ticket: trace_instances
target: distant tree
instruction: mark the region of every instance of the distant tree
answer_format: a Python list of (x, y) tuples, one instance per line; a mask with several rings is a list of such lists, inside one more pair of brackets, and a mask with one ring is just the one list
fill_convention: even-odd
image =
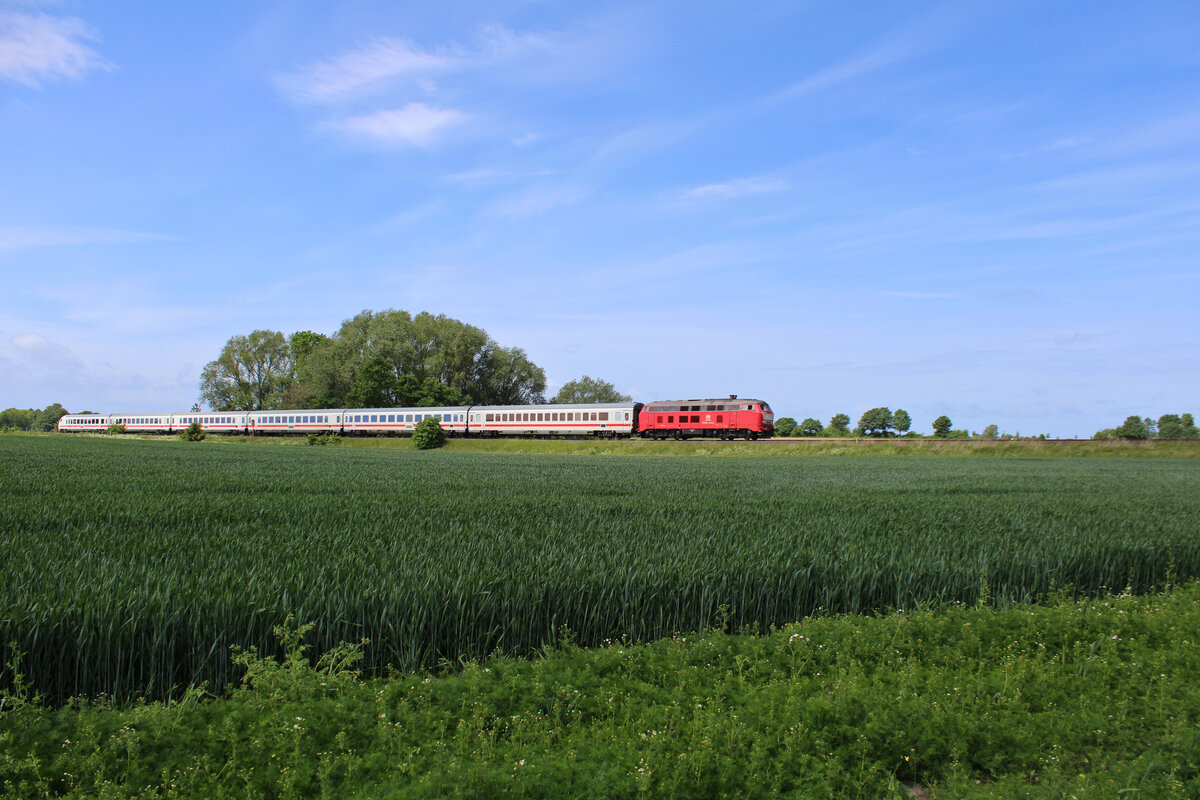
[(899, 434), (903, 434), (909, 431), (912, 421), (908, 412), (902, 409), (897, 409), (893, 415), (893, 425), (895, 429)]
[(892, 412), (886, 407), (872, 408), (863, 414), (855, 430), (856, 435), (872, 437), (880, 437), (887, 436), (895, 424)]
[(0, 413), (0, 430), (16, 430), (27, 431), (32, 430), (35, 422), (41, 412), (36, 409), (25, 409), (9, 408)]
[(585, 375), (576, 380), (568, 381), (560, 390), (550, 402), (555, 403), (609, 403), (626, 402), (632, 400), (631, 396), (619, 393), (613, 384), (598, 378), (594, 379)]
[(849, 426), (850, 419), (849, 416), (843, 413), (833, 415), (829, 425), (823, 434), (830, 437), (845, 437), (850, 435)]
[(420, 422), (415, 426), (412, 437), (413, 444), (420, 450), (441, 448), (445, 444), (446, 438), (445, 433), (438, 420), (430, 416)]
[(282, 333), (265, 330), (255, 330), (248, 336), (236, 335), (226, 343), (217, 359), (207, 364), (201, 374), (201, 399), (215, 410), (260, 410), (280, 407), (292, 378), (292, 363), (289, 345)]
[(1182, 438), (1195, 439), (1200, 438), (1200, 428), (1198, 428), (1191, 413), (1184, 413), (1181, 416)]
[(941, 415), (933, 421), (932, 425), (934, 432), (934, 436), (938, 438), (946, 438), (950, 435), (952, 428), (952, 421), (947, 415)]
[(31, 427), (32, 430), (37, 431), (47, 432), (56, 430), (58, 421), (69, 412), (60, 403), (53, 403), (37, 414)]
[(1108, 428), (1097, 431), (1092, 438), (1096, 440), (1115, 440), (1120, 438), (1115, 428)]
[(790, 417), (782, 417), (775, 420), (775, 435), (779, 437), (790, 437), (794, 435), (797, 428), (797, 423), (795, 419)]
[(982, 438), (989, 439), (997, 439), (999, 436), (999, 431), (997, 425), (993, 424), (989, 424), (984, 429), (982, 433)]
[(1157, 421), (1158, 438), (1167, 439), (1175, 439), (1190, 438), (1183, 435), (1183, 424), (1179, 415), (1173, 414), (1163, 414)]
[(802, 437), (816, 437), (821, 436), (823, 429), (819, 420), (812, 418), (805, 418), (799, 425), (797, 429), (797, 434)]
[(1128, 416), (1123, 424), (1116, 429), (1117, 436), (1123, 439), (1142, 440), (1150, 438), (1151, 434), (1150, 430), (1146, 423), (1146, 420), (1135, 415)]

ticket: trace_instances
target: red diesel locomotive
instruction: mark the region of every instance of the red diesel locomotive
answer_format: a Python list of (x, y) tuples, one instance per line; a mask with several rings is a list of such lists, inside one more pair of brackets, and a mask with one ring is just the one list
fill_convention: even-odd
[(752, 440), (773, 435), (774, 429), (774, 415), (768, 403), (755, 399), (739, 399), (735, 394), (723, 399), (697, 399), (653, 402), (643, 405), (638, 416), (638, 432), (640, 436), (658, 439), (704, 437), (731, 440), (737, 438)]

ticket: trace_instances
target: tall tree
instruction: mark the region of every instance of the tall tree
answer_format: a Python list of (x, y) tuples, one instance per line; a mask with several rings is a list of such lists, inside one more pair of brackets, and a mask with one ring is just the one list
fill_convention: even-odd
[(856, 434), (871, 437), (881, 437), (888, 436), (895, 423), (893, 414), (888, 407), (872, 408), (863, 414), (855, 430)]
[(948, 437), (952, 428), (952, 421), (947, 415), (941, 415), (933, 421), (932, 425), (935, 437), (940, 438), (944, 438)]
[[(337, 333), (316, 345), (303, 359), (298, 369), (299, 384), (293, 401), (299, 405), (333, 407), (344, 405), (360, 406), (354, 401), (371, 399), (387, 405), (434, 404), (477, 404), (541, 402), (545, 386), (545, 373), (528, 359), (523, 350), (502, 348), (482, 330), (446, 316), (391, 310), (376, 312), (367, 310), (344, 322)], [(446, 388), (439, 391), (431, 381)]]
[(795, 419), (790, 417), (780, 417), (775, 420), (774, 427), (775, 435), (779, 437), (790, 437), (794, 435), (797, 428), (797, 423)]
[(69, 412), (59, 403), (54, 403), (43, 410), (39, 412), (33, 422), (31, 429), (35, 431), (41, 431), (46, 432), (56, 430), (57, 424), (60, 419)]
[(848, 436), (850, 432), (848, 427), (850, 420), (849, 416), (843, 413), (839, 413), (831, 417), (829, 426), (825, 431), (825, 435), (832, 437), (843, 437)]
[(1123, 424), (1116, 429), (1117, 434), (1120, 438), (1127, 439), (1138, 439), (1138, 440), (1151, 438), (1152, 434), (1146, 422), (1146, 420), (1135, 415), (1128, 416)]
[(560, 390), (550, 402), (555, 403), (613, 403), (631, 401), (631, 396), (619, 393), (613, 384), (598, 378), (594, 379), (585, 375), (576, 380), (568, 381)]
[(280, 407), (292, 378), (292, 359), (287, 339), (279, 331), (257, 330), (247, 336), (239, 335), (233, 337), (226, 343), (217, 359), (207, 364), (202, 373), (200, 388), (202, 401), (215, 410), (260, 410)]
[(910, 430), (912, 422), (911, 417), (905, 409), (897, 409), (893, 415), (893, 422), (895, 430), (900, 434), (904, 434)]
[(796, 431), (799, 436), (806, 437), (817, 437), (822, 435), (823, 428), (819, 420), (812, 418), (805, 418), (798, 426)]

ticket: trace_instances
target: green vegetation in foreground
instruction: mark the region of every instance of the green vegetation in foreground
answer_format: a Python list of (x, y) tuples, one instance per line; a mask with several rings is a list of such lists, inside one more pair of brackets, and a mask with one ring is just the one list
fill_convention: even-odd
[(501, 651), (519, 656), (555, 642), (565, 626), (585, 647), (626, 637), (639, 642), (719, 625), (727, 608), (732, 626), (765, 629), (821, 610), (837, 614), (977, 601), (982, 586), (997, 603), (1033, 600), (1061, 585), (1086, 594), (1129, 587), (1133, 593), (1200, 575), (1200, 462), (1180, 459), (971, 459), (587, 458), (317, 447), (225, 447), (181, 442), (54, 437), (0, 437), (0, 646), (17, 643), (37, 689), (53, 700), (84, 694), (164, 696), (203, 681), (217, 688), (232, 680), (231, 645), (278, 653), (271, 630), (289, 616), (314, 626), (308, 639), (317, 654), (367, 636), (366, 667), (411, 669)]
[(762, 636), (707, 632), (636, 646), (621, 642), (589, 650), (565, 644), (534, 660), (494, 658), (441, 675), (415, 674), (366, 681), (350, 669), (355, 649), (340, 648), (313, 670), (290, 632), (290, 656), (279, 663), (244, 653), (245, 679), (225, 699), (194, 693), (173, 704), (81, 701), (55, 710), (10, 695), (0, 716), (0, 785), (6, 798), (84, 797), (203, 798), (281, 797), (792, 798), (936, 798), (1196, 797), (1200, 791), (1200, 583), (1165, 593), (1009, 608), (951, 607), (936, 611), (812, 618)]

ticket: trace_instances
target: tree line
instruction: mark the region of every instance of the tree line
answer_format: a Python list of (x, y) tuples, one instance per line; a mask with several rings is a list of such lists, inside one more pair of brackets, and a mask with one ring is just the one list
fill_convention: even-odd
[(1148, 417), (1129, 416), (1119, 427), (1102, 429), (1094, 435), (1093, 439), (1126, 439), (1135, 440), (1158, 439), (1200, 439), (1200, 431), (1197, 427), (1193, 415), (1189, 413), (1181, 414), (1164, 414), (1156, 420)]
[(10, 408), (0, 411), (0, 432), (21, 431), (47, 432), (56, 430), (59, 419), (69, 413), (60, 403), (54, 403), (43, 409), (26, 409)]
[[(782, 417), (775, 420), (775, 434), (782, 437), (816, 437), (839, 438), (851, 437), (882, 438), (898, 437), (913, 438), (923, 436), (911, 429), (913, 422), (910, 414), (902, 408), (892, 411), (887, 407), (876, 407), (864, 412), (854, 428), (850, 428), (850, 417), (843, 413), (835, 414), (826, 426), (818, 420), (810, 417), (798, 422), (793, 417)], [(1000, 432), (995, 424), (987, 425), (981, 433), (953, 428), (952, 420), (947, 415), (941, 415), (932, 421), (933, 438), (960, 439), (978, 438), (989, 439), (1008, 439), (1019, 438), (1019, 434), (1014, 435)], [(1048, 438), (1043, 434), (1040, 438)]]
[[(332, 336), (303, 330), (287, 336), (278, 331), (260, 330), (230, 338), (216, 359), (203, 368), (200, 385), (200, 401), (213, 410), (247, 410), (350, 407), (363, 408), (471, 405), (545, 404), (545, 370), (533, 363), (521, 347), (503, 348), (482, 329), (443, 315), (392, 310), (377, 312), (367, 310), (345, 321)], [(615, 390), (612, 384), (586, 376), (566, 384), (551, 402), (614, 402), (631, 399)]]

